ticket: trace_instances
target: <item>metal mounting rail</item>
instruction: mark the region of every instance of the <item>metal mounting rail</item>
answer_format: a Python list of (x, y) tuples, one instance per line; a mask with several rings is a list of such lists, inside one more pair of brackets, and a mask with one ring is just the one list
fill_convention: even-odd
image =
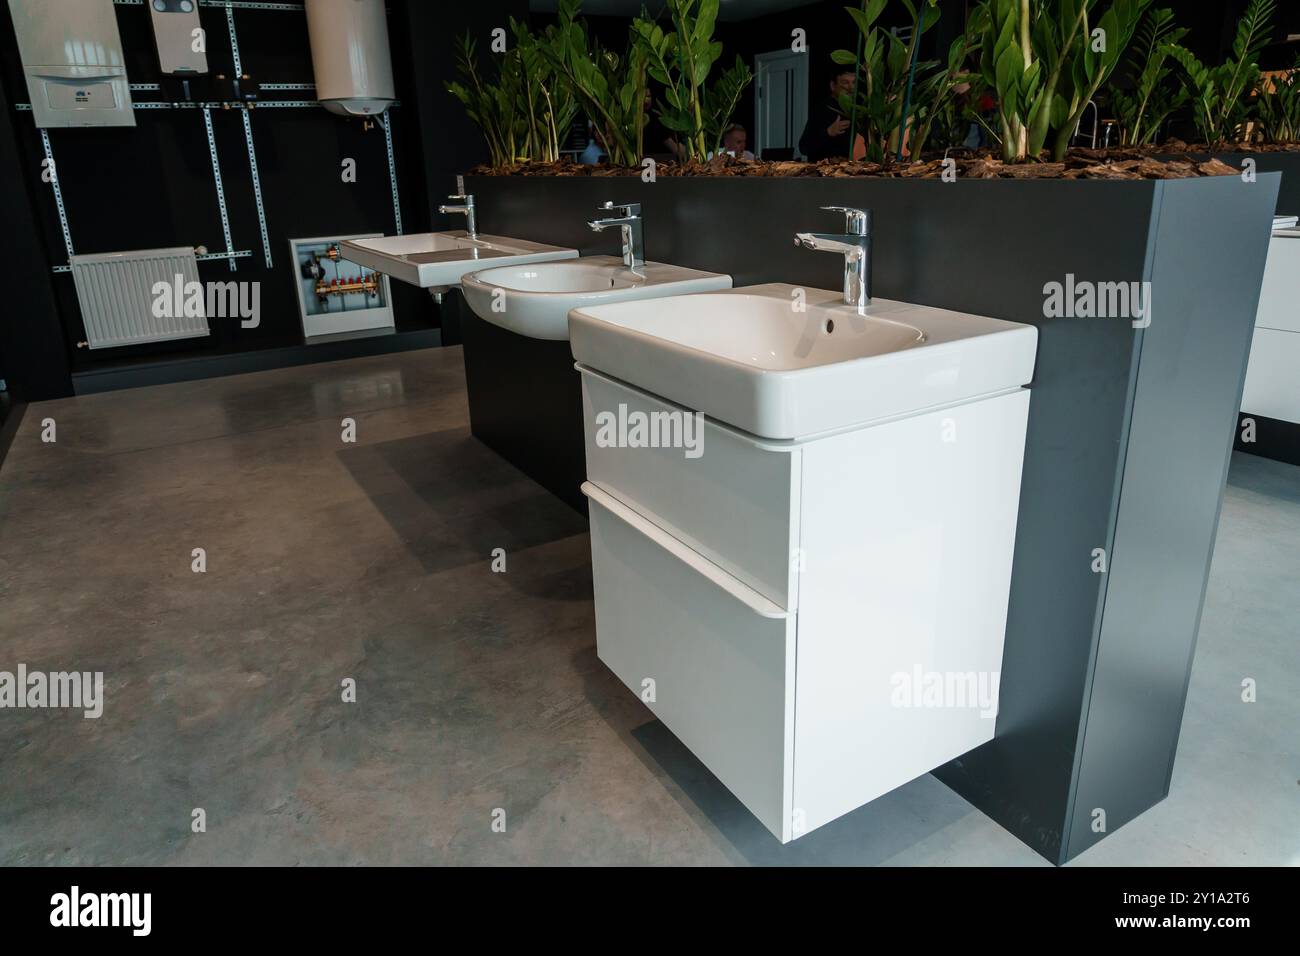
[[(215, 184), (226, 249), (228, 253), (233, 251), (233, 243), (226, 199), (210, 109), (204, 109), (203, 114)], [(233, 256), (229, 261), (229, 267), (232, 272), (237, 271), (237, 264)]]
[[(265, 265), (267, 269), (271, 269), (273, 265), (267, 222), (249, 110), (245, 109), (241, 112), (260, 233), (262, 242)], [(234, 4), (226, 1), (225, 6), (235, 77), (243, 77), (242, 63), (234, 17)]]
[(395, 156), (389, 110), (385, 111), (382, 118), (385, 135), (388, 165), (395, 223), (396, 235), (402, 235), (403, 231)]
[[(258, 0), (199, 0), (199, 5), (203, 7), (230, 7), (249, 10), (292, 12), (302, 12), (305, 8), (303, 3), (272, 2), (258, 2)], [(145, 0), (113, 0), (115, 5), (138, 6), (144, 5)]]
[[(196, 261), (201, 262), (243, 258), (250, 258), (255, 254), (250, 250), (238, 250), (238, 251), (210, 253), (195, 256)], [(71, 265), (59, 265), (51, 268), (53, 273), (71, 273)]]
[(42, 128), (40, 132), (44, 151), (48, 166), (49, 175), (66, 250), (69, 260), (75, 254), (65, 207), (59, 182), (57, 164), (54, 159), (51, 143), (46, 129)]

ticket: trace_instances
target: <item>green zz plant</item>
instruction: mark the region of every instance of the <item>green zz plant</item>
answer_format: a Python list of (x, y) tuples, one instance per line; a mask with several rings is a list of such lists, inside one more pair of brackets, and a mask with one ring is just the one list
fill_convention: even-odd
[(947, 67), (917, 82), (913, 100), (916, 104), (911, 121), (908, 151), (913, 158), (919, 158), (937, 131), (938, 146), (960, 145), (969, 124), (969, 107), (958, 101), (957, 90), (966, 88), (966, 104), (977, 98), (983, 81), (978, 72), (969, 71), (969, 63), (979, 55), (980, 40), (984, 32), (983, 11), (977, 7), (968, 18), (965, 31), (949, 47)]
[(513, 162), (515, 154), (515, 120), (513, 99), (502, 90), (500, 85), (487, 80), (480, 72), (475, 40), (467, 33), (459, 42), (456, 51), (456, 68), (464, 82), (447, 82), (446, 89), (461, 102), (470, 118), (479, 128), (487, 143), (491, 165), (499, 167)]
[(547, 42), (541, 46), (542, 53), (566, 82), (595, 132), (612, 165), (633, 166), (641, 162), (646, 119), (647, 64), (643, 49), (633, 42), (624, 56), (601, 48), (594, 40), (589, 40), (585, 26), (577, 20), (578, 0), (561, 0), (558, 6), (558, 24), (546, 29)]
[(936, 82), (933, 73), (938, 64), (934, 61), (916, 61), (917, 51), (923, 35), (938, 21), (940, 12), (935, 0), (924, 0), (918, 5), (911, 0), (901, 0), (911, 17), (911, 30), (906, 43), (893, 32), (879, 27), (877, 22), (887, 5), (887, 0), (866, 0), (861, 7), (845, 7), (860, 33), (861, 55), (847, 49), (832, 52), (834, 63), (857, 68), (858, 80), (854, 94), (842, 94), (839, 98), (840, 110), (851, 119), (854, 130), (862, 135), (865, 145), (865, 157), (869, 162), (886, 163), (896, 151), (912, 116), (932, 96), (931, 83)]
[(1084, 19), (1077, 46), (1071, 59), (1067, 82), (1063, 82), (1052, 107), (1050, 123), (1056, 130), (1052, 157), (1058, 162), (1064, 158), (1074, 134), (1087, 108), (1102, 86), (1108, 81), (1129, 47), (1136, 30), (1152, 0), (1113, 0), (1092, 29), (1088, 22), (1089, 3), (1080, 3)]
[(1285, 74), (1266, 78), (1261, 87), (1258, 103), (1258, 116), (1261, 135), (1265, 142), (1277, 144), (1300, 142), (1300, 57), (1298, 57), (1292, 69)]
[(988, 86), (994, 91), (1003, 159), (1009, 163), (1037, 159), (1045, 144), (1052, 106), (1065, 63), (1080, 34), (1085, 13), (1082, 2), (1062, 0), (1057, 5), (1062, 16), (1053, 23), (1047, 0), (983, 0), (985, 31), (981, 49), (981, 71)]
[(478, 125), (488, 145), (490, 160), (494, 166), (503, 166), (519, 160), (555, 161), (559, 159), (561, 145), (577, 113), (577, 103), (570, 88), (553, 68), (546, 52), (554, 37), (534, 37), (525, 26), (512, 18), (509, 24), (515, 40), (513, 46), (499, 55), (495, 79), (488, 79), (480, 69), (474, 40), (468, 34), (458, 45), (456, 65), (462, 81), (448, 82), (446, 89), (461, 102), (472, 121)]
[(1180, 42), (1189, 30), (1175, 26), (1173, 11), (1167, 7), (1148, 11), (1137, 33), (1132, 48), (1129, 77), (1131, 89), (1111, 91), (1111, 105), (1119, 124), (1121, 145), (1130, 146), (1148, 145), (1154, 142), (1163, 124), (1171, 114), (1186, 104), (1190, 97), (1185, 88), (1171, 83), (1173, 67), (1169, 60), (1169, 47)]
[(1117, 66), (1150, 0), (1114, 0), (1095, 28), (1089, 26), (1089, 15), (1097, 0), (983, 0), (987, 18), (982, 47), (981, 69), (986, 82), (996, 93), (1003, 157), (1008, 163), (1037, 160), (1054, 131), (1052, 155), (1057, 162), (1064, 158), (1072, 136), (1091, 99)]
[(1256, 88), (1260, 80), (1259, 57), (1270, 37), (1276, 5), (1274, 0), (1252, 0), (1237, 26), (1230, 58), (1218, 67), (1207, 67), (1189, 50), (1177, 44), (1167, 46), (1168, 54), (1182, 67), (1181, 78), (1193, 108), (1193, 120), (1200, 135), (1207, 144), (1218, 145), (1243, 138), (1252, 112), (1249, 96)]
[(722, 44), (713, 39), (720, 0), (667, 0), (665, 10), (669, 16), (671, 31), (643, 17), (633, 21), (633, 42), (645, 58), (650, 76), (663, 87), (662, 100), (655, 105), (661, 123), (675, 135), (686, 159), (703, 160), (718, 147), (739, 97), (752, 78), (748, 67), (738, 58), (732, 67), (724, 71), (712, 88), (707, 83), (709, 75), (722, 52)]
[(509, 22), (515, 38), (514, 56), (506, 55), (501, 68), (517, 71), (512, 83), (517, 84), (520, 122), (525, 131), (524, 154), (534, 160), (554, 162), (559, 160), (561, 147), (578, 113), (578, 104), (572, 88), (555, 68), (553, 58), (548, 55), (558, 39), (553, 30), (539, 37), (532, 35), (526, 26), (513, 19)]

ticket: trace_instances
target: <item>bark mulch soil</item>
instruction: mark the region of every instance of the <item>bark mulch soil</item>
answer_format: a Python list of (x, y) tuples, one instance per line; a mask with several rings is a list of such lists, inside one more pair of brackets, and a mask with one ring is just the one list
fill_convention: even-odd
[[(1063, 162), (1006, 163), (988, 151), (955, 150), (950, 152), (958, 178), (991, 179), (1099, 179), (1120, 180), (1171, 179), (1239, 175), (1242, 169), (1213, 158), (1204, 161), (1193, 156), (1216, 152), (1300, 152), (1300, 144), (1264, 145), (1255, 148), (1198, 146), (1174, 141), (1155, 147), (1100, 150), (1078, 148), (1071, 150)], [(831, 178), (869, 177), (930, 179), (940, 178), (946, 167), (942, 156), (923, 161), (882, 164), (847, 160), (825, 160), (818, 162), (743, 160), (724, 155), (707, 162), (659, 162), (654, 169), (657, 177), (808, 177)], [(599, 177), (641, 176), (643, 167), (593, 166), (564, 161), (555, 163), (522, 162), (503, 167), (480, 166), (471, 172), (478, 175), (506, 176)]]

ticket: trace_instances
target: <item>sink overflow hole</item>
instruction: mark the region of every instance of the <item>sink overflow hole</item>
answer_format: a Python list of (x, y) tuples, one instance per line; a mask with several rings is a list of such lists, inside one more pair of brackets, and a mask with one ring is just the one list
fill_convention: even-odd
[(833, 319), (827, 319), (824, 326), (824, 330), (828, 335), (834, 331), (834, 323)]

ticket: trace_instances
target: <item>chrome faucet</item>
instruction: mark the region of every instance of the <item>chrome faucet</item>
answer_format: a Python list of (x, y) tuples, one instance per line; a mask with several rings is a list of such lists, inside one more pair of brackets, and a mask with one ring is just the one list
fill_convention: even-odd
[(448, 199), (461, 201), (459, 205), (440, 205), (438, 210), (442, 213), (464, 214), (467, 219), (466, 230), (468, 238), (477, 238), (475, 207), (475, 201), (473, 195), (462, 193), (448, 196)]
[(845, 216), (845, 234), (811, 233), (797, 233), (794, 240), (796, 245), (810, 250), (840, 253), (844, 256), (844, 303), (855, 306), (861, 313), (871, 301), (871, 253), (872, 211), (840, 206), (820, 207), (828, 211), (842, 212)]
[(645, 265), (643, 241), (643, 229), (640, 204), (636, 203), (615, 205), (612, 201), (607, 201), (600, 208), (604, 210), (617, 210), (621, 215), (611, 218), (591, 220), (588, 224), (593, 231), (600, 232), (607, 228), (617, 226), (621, 228), (623, 249), (622, 253), (624, 265), (631, 270), (643, 269)]

